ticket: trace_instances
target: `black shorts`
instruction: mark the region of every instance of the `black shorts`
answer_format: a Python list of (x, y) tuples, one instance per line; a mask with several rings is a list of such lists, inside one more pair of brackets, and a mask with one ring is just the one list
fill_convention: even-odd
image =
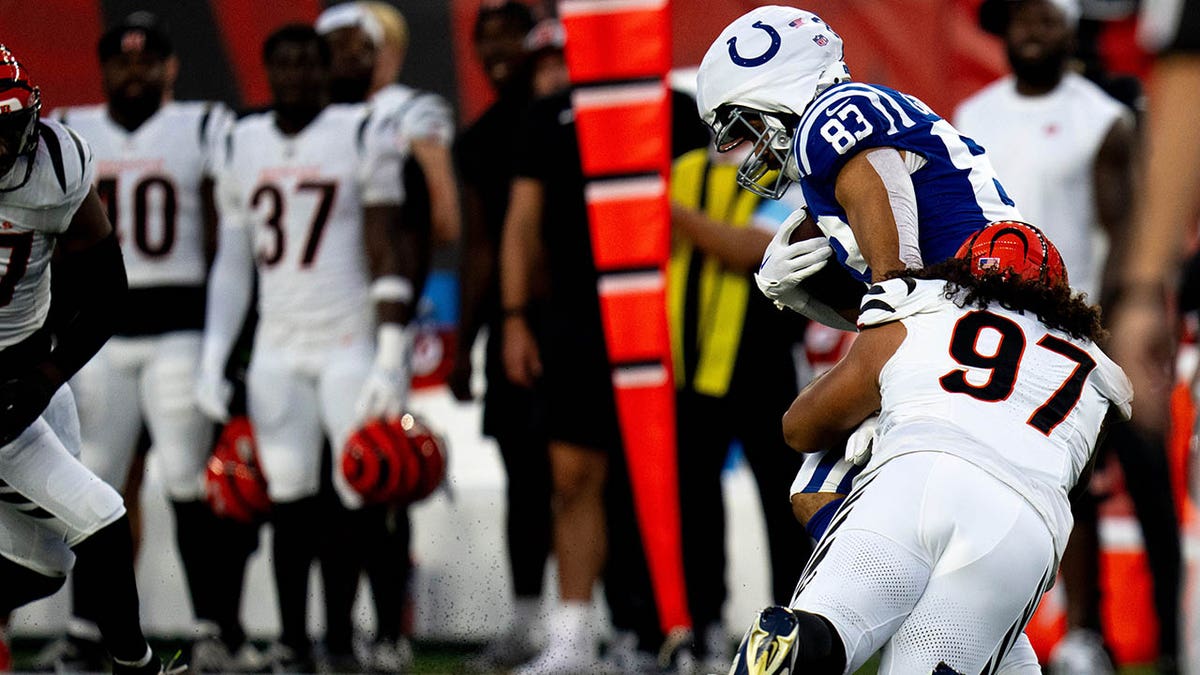
[(622, 445), (612, 382), (612, 373), (600, 320), (597, 314), (558, 312), (549, 317), (542, 348), (543, 382), (547, 416), (547, 432), (551, 441), (561, 441), (604, 452), (620, 452)]

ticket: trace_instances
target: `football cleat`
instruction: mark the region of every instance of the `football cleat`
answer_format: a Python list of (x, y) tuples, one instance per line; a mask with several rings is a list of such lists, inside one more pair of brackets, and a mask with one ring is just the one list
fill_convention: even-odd
[(735, 655), (728, 675), (791, 675), (796, 656), (794, 649), (798, 637), (799, 621), (791, 609), (780, 606), (771, 606), (762, 610), (744, 636)]
[(230, 420), (223, 429), (206, 467), (206, 498), (209, 505), (217, 515), (246, 523), (257, 522), (266, 516), (270, 506), (266, 479), (260, 468), (252, 429), (247, 418), (239, 417)]

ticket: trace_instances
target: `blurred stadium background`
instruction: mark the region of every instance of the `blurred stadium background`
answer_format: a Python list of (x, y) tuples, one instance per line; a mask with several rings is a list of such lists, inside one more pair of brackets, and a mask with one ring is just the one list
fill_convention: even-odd
[[(455, 285), (452, 260), (442, 260), (431, 284), (427, 319), (432, 347), (423, 365), (424, 383), (412, 405), (447, 436), (450, 449), (448, 487), (414, 508), (416, 561), (414, 627), (418, 639), (453, 644), (480, 644), (506, 623), (509, 593), (503, 556), (503, 471), (493, 444), (479, 435), (480, 407), (455, 403), (437, 379), (446, 366), (438, 357), (451, 351), (437, 341), (453, 339)], [(278, 26), (294, 21), (311, 22), (329, 3), (313, 0), (0, 0), (0, 38), (19, 54), (42, 88), (46, 109), (102, 101), (95, 44), (106, 24), (145, 8), (158, 14), (170, 29), (182, 67), (175, 93), (178, 99), (218, 99), (240, 110), (266, 105), (269, 94), (259, 56), (263, 39)], [(1006, 72), (1001, 43), (980, 31), (975, 20), (980, 0), (809, 0), (800, 4), (820, 14), (847, 39), (847, 59), (856, 79), (887, 84), (919, 96), (946, 117), (964, 97)], [(482, 0), (392, 0), (410, 23), (412, 40), (401, 81), (441, 94), (454, 104), (461, 125), (469, 123), (488, 105), (491, 94), (470, 48), (471, 25)], [(1140, 536), (1126, 501), (1110, 500), (1102, 533), (1107, 553), (1106, 610), (1118, 634), (1113, 642), (1127, 661), (1151, 660), (1153, 651), (1147, 575), (1140, 554)], [(144, 621), (152, 635), (182, 638), (190, 626), (190, 613), (171, 537), (168, 510), (152, 463), (143, 490), (144, 530), (139, 569)], [(764, 539), (751, 476), (734, 459), (726, 473), (725, 488), (730, 520), (739, 524), (729, 532), (731, 601), (726, 608), (727, 624), (736, 631), (767, 598)], [(670, 0), (673, 83), (686, 89), (705, 48), (725, 24), (758, 3), (746, 0)], [(1132, 0), (1090, 0), (1083, 2), (1099, 56), (1111, 71), (1144, 76), (1149, 59), (1133, 45)], [(278, 629), (265, 545), (252, 561), (242, 613), (253, 635), (267, 637)], [(11, 624), (14, 637), (37, 638), (60, 633), (66, 617), (64, 598), (56, 597), (24, 610)], [(456, 669), (455, 647), (425, 663), (426, 672)], [(1182, 432), (1174, 446), (1178, 487), (1182, 487), (1188, 434)], [(1181, 427), (1190, 430), (1190, 406), (1181, 401)], [(1184, 499), (1184, 522), (1193, 528), (1192, 504)], [(531, 3), (553, 13), (555, 0)], [(363, 622), (370, 622), (368, 603), (360, 602)], [(320, 603), (313, 602), (314, 622), (320, 623)], [(1187, 538), (1190, 561), (1195, 539)]]

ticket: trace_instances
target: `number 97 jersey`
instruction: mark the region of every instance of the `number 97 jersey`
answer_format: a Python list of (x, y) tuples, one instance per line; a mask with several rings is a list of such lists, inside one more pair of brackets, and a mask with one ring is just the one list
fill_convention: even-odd
[(862, 320), (866, 326), (888, 322), (887, 314), (902, 314), (907, 336), (879, 373), (882, 403), (873, 455), (868, 471), (896, 456), (913, 452), (940, 452), (955, 455), (985, 470), (1024, 496), (1046, 521), (1061, 555), (1072, 521), (1066, 493), (1074, 487), (1091, 456), (1110, 406), (1128, 419), (1133, 388), (1123, 371), (1093, 343), (1049, 328), (1032, 314), (1006, 310), (994, 304), (985, 310), (973, 306), (961, 307), (944, 296), (945, 281), (894, 279), (875, 285), (864, 299)]
[(204, 284), (207, 272), (203, 208), (201, 194), (203, 180), (212, 173), (214, 152), (233, 116), (221, 103), (192, 102), (169, 102), (131, 133), (113, 121), (104, 105), (69, 108), (55, 111), (54, 115), (74, 128), (93, 148), (97, 163), (95, 186), (120, 241), (131, 289), (177, 286), (198, 287)]
[(996, 220), (1022, 220), (1019, 211), (1000, 183), (983, 148), (960, 133), (918, 99), (880, 85), (847, 82), (830, 87), (812, 102), (803, 114), (793, 140), (801, 187), (809, 208), (822, 232), (829, 238), (839, 262), (860, 281), (871, 282), (870, 272), (835, 194), (837, 178), (842, 168), (856, 154), (875, 148), (889, 147), (903, 152), (915, 192), (918, 222), (918, 245), (924, 266), (950, 259), (969, 234)]

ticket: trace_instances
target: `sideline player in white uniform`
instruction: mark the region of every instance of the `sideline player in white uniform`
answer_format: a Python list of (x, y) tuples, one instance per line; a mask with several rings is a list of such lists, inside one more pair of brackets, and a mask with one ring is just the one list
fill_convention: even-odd
[[(225, 417), (229, 388), (222, 371), (250, 301), (254, 273), (257, 269), (259, 319), (247, 381), (248, 407), (272, 504), (273, 556), (282, 625), (279, 659), (287, 669), (308, 668), (311, 658), (306, 619), (309, 568), (320, 547), (331, 540), (360, 550), (364, 543), (351, 535), (357, 522), (319, 500), (322, 443), (327, 437), (335, 453), (335, 470), (347, 436), (366, 418), (400, 415), (407, 395), (409, 339), (404, 329), (413, 299), (413, 283), (400, 272), (412, 268), (394, 243), (402, 192), (400, 164), (387, 137), (366, 106), (329, 105), (327, 90), (330, 56), (326, 42), (310, 27), (294, 25), (273, 32), (264, 45), (263, 58), (274, 99), (273, 110), (239, 120), (227, 138), (217, 189), (221, 220), (220, 244), (211, 280), (198, 400), (215, 417)], [(351, 613), (359, 569), (331, 571), (325, 561), (326, 645), (334, 670), (353, 667)], [(333, 485), (346, 508), (359, 508), (362, 501), (336, 469)]]
[[(454, 126), (451, 109), (439, 95), (414, 89), (396, 82), (408, 47), (408, 29), (403, 16), (393, 7), (383, 2), (351, 2), (333, 6), (321, 14), (314, 26), (330, 43), (333, 58), (331, 93), (333, 102), (354, 103), (369, 101), (379, 119), (385, 120), (404, 163), (405, 192), (403, 246), (419, 262), (418, 292), (431, 262), (431, 240), (442, 243), (457, 240), (461, 226), (458, 189), (450, 154)], [(376, 611), (377, 625), (370, 666), (385, 673), (406, 669), (412, 662), (411, 644), (404, 634), (404, 610), (411, 573), (411, 523), (406, 506), (381, 505), (364, 508), (370, 541), (364, 563)]]
[[(178, 65), (169, 38), (151, 14), (140, 11), (107, 30), (100, 40), (98, 50), (107, 104), (61, 109), (53, 114), (89, 141), (97, 160), (96, 186), (122, 247), (130, 289), (114, 338), (71, 381), (79, 409), (83, 445), (80, 461), (124, 494), (143, 426), (147, 429), (175, 516), (176, 538), (195, 614), (204, 624), (205, 646), (193, 650), (192, 669), (231, 668), (228, 656), (246, 645), (235, 600), (241, 595), (225, 587), (219, 571), (227, 563), (244, 566), (249, 549), (234, 545), (236, 525), (222, 523), (202, 500), (205, 463), (211, 453), (213, 424), (195, 405), (194, 390), (201, 349), (207, 272), (215, 246), (215, 209), (212, 192), (212, 162), (217, 147), (233, 118), (220, 103), (169, 101)], [(94, 592), (76, 584), (72, 642), (83, 657), (85, 637), (94, 633), (95, 603), (89, 601)]]
[[(1098, 309), (1071, 293), (1059, 253), (1035, 227), (1001, 221), (965, 242), (955, 259), (918, 271), (907, 271), (873, 286), (862, 302), (861, 333), (846, 358), (799, 395), (783, 419), (787, 442), (802, 453), (825, 447), (878, 410), (879, 418), (866, 468), (838, 512), (802, 576), (790, 609), (767, 608), (747, 635), (732, 672), (756, 672), (851, 673), (882, 647), (881, 673), (925, 673), (943, 663), (959, 673), (997, 672), (1054, 576), (1072, 525), (1068, 496), (1090, 464), (1097, 439), (1108, 418), (1128, 419), (1133, 391), (1127, 377), (1093, 342), (1101, 333)], [(1003, 672), (1039, 673), (1036, 659)]]
[[(14, 56), (0, 44), (0, 249), (6, 250), (0, 278), (0, 513), (0, 613), (57, 591), (74, 561), (74, 574), (98, 585), (99, 628), (117, 673), (156, 673), (163, 670), (141, 633), (129, 524), (120, 495), (77, 461), (80, 429), (68, 381), (111, 335), (127, 288), (120, 250), (92, 183), (95, 167), (91, 149), (78, 135), (55, 121), (39, 121), (40, 94)], [(54, 290), (51, 296), (51, 259), (57, 251)]]

